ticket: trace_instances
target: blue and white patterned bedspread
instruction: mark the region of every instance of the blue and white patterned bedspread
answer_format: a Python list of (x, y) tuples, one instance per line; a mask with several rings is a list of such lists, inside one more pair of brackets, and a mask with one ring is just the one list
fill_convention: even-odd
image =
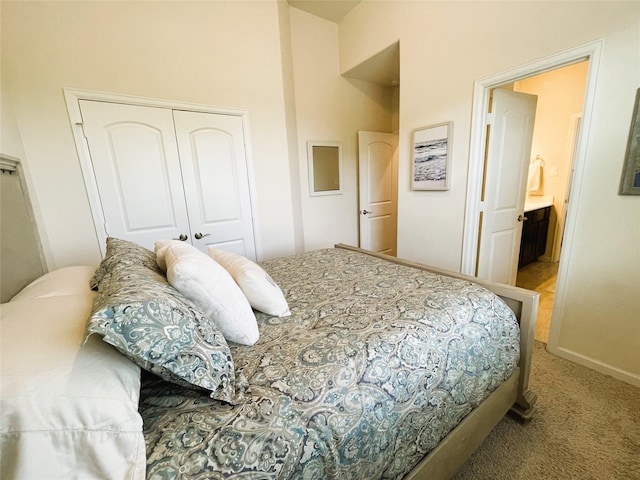
[(519, 331), (514, 315), (501, 299), (478, 285), (391, 263), (365, 254), (339, 249), (326, 249), (270, 261), (261, 264), (285, 292), (292, 314), (284, 319), (258, 314), (261, 339), (254, 347), (231, 346), (233, 359), (250, 384), (250, 396), (244, 404), (232, 406), (210, 398), (205, 394), (152, 379), (145, 383), (140, 409), (144, 419), (149, 479), (183, 478), (232, 479), (401, 479), (459, 422), (514, 371), (519, 357)]

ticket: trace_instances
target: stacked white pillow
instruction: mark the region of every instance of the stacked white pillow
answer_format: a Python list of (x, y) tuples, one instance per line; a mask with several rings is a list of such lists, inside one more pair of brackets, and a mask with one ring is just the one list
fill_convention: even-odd
[(273, 316), (283, 317), (291, 314), (287, 302), (281, 289), (261, 267), (245, 257), (209, 246), (208, 251), (209, 256), (226, 269), (237, 283), (254, 309)]
[(182, 241), (156, 241), (155, 248), (157, 263), (166, 272), (169, 283), (179, 292), (194, 303), (209, 319), (217, 325), (227, 341), (245, 345), (253, 345), (259, 340), (259, 333), (256, 318), (247, 299), (232, 277), (223, 267), (191, 245)]

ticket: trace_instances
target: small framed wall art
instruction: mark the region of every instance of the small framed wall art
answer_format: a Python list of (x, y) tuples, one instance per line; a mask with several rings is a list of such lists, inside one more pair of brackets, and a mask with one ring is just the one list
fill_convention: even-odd
[(448, 190), (450, 182), (451, 148), (453, 122), (446, 122), (416, 129), (412, 133), (412, 153), (411, 186), (412, 190)]

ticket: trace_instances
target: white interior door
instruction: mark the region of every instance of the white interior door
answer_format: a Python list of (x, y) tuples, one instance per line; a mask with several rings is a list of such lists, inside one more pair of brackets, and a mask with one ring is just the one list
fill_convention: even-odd
[(184, 182), (187, 208), (193, 236), (192, 241), (195, 246), (204, 251), (210, 245), (245, 256), (253, 260), (256, 259), (252, 212), (242, 120), (237, 116), (181, 111), (175, 110), (173, 113)]
[(397, 252), (397, 155), (398, 136), (394, 134), (360, 131), (359, 136), (359, 192), (360, 246), (362, 248), (395, 256)]
[(174, 238), (189, 235), (190, 229), (186, 210), (180, 164), (171, 110), (96, 101), (80, 100), (83, 128), (91, 158), (93, 172), (100, 196), (103, 219), (93, 219), (98, 225), (102, 221), (106, 235), (129, 240), (153, 250), (155, 240)]
[(497, 282), (515, 285), (522, 228), (526, 183), (530, 157), (537, 98), (536, 96), (496, 88), (493, 92), (492, 111), (489, 117), (490, 132), (485, 173), (484, 194), (480, 235), (477, 276)]

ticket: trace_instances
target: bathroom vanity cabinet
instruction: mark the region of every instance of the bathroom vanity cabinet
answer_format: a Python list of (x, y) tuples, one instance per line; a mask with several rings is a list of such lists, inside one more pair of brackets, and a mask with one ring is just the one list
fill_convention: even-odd
[(551, 210), (552, 206), (548, 206), (531, 210), (524, 213), (525, 221), (524, 219), (518, 267), (520, 268), (534, 261), (545, 253), (549, 222)]

